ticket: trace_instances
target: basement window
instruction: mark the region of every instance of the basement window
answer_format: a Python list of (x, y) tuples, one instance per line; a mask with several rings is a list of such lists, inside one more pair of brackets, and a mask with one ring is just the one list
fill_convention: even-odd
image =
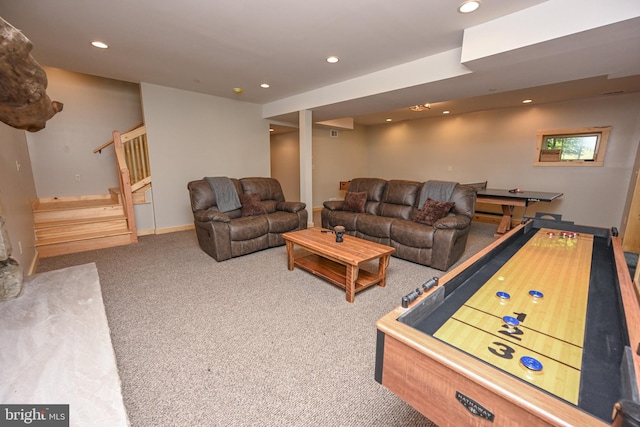
[(576, 129), (541, 131), (537, 133), (536, 144), (536, 156), (534, 160), (534, 166), (603, 166), (607, 143), (611, 127), (596, 127)]

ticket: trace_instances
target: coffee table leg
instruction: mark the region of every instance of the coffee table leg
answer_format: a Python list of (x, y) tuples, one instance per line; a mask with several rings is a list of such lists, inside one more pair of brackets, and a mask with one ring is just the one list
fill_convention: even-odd
[(386, 285), (386, 271), (390, 259), (390, 255), (385, 255), (387, 256), (383, 256), (379, 259), (378, 278), (380, 278), (379, 286), (381, 287), (385, 287)]
[(286, 242), (286, 246), (288, 262), (288, 270), (292, 271), (293, 269), (294, 271), (294, 255), (293, 246), (294, 246), (293, 242), (287, 240)]
[(345, 289), (346, 291), (346, 300), (350, 303), (354, 303), (355, 291), (355, 284), (358, 274), (359, 269), (358, 266), (348, 265), (346, 267)]

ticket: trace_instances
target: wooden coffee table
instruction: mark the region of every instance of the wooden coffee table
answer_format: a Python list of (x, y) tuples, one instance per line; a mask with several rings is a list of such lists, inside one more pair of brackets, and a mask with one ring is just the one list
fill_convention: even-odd
[[(288, 269), (293, 270), (296, 265), (346, 290), (346, 300), (351, 303), (354, 301), (355, 293), (376, 284), (382, 287), (386, 286), (386, 271), (390, 256), (396, 250), (391, 247), (344, 234), (343, 243), (337, 243), (335, 234), (329, 230), (318, 228), (311, 228), (282, 234), (286, 244), (288, 259)], [(360, 268), (361, 264), (377, 259), (379, 260), (377, 272), (375, 273)], [(298, 245), (305, 250), (302, 256), (294, 257), (294, 245)]]

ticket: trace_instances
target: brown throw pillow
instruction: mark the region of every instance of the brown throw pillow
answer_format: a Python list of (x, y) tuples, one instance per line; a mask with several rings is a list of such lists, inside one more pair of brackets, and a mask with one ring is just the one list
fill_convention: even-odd
[(433, 225), (435, 222), (444, 217), (448, 214), (455, 204), (454, 202), (439, 202), (428, 198), (423, 207), (417, 214), (415, 221), (429, 225)]
[(343, 210), (346, 211), (356, 212), (363, 213), (365, 210), (365, 206), (367, 198), (367, 192), (346, 192), (344, 201), (343, 206)]
[(265, 214), (267, 213), (265, 209), (261, 203), (261, 199), (259, 194), (239, 194), (240, 201), (242, 205), (241, 214), (243, 216), (251, 216)]

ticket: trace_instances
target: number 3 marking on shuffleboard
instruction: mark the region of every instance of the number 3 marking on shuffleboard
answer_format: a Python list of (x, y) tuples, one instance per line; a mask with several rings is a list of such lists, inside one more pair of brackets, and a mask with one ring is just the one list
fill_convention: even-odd
[(506, 359), (512, 359), (514, 354), (516, 350), (509, 346), (503, 343), (497, 342), (495, 342), (491, 343), (499, 347), (499, 349), (497, 350), (489, 346), (488, 349), (491, 353), (499, 357)]

